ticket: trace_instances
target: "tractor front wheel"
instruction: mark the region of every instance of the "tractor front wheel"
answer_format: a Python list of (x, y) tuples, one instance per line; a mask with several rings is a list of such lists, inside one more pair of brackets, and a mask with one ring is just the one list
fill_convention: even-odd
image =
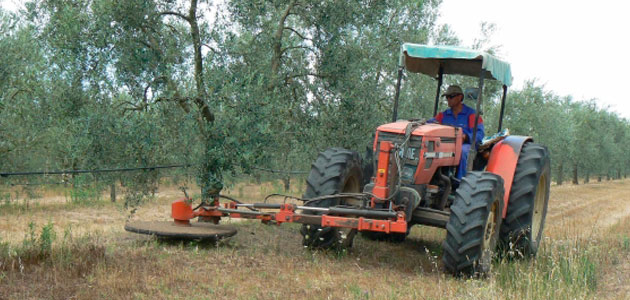
[(446, 270), (455, 275), (483, 275), (489, 272), (497, 242), (502, 219), (504, 189), (503, 180), (500, 176), (487, 172), (471, 172), (463, 178), (459, 187), (456, 192), (454, 201), (451, 207), (451, 215), (446, 227), (447, 233), (446, 239), (443, 243), (443, 262)]
[(507, 213), (501, 229), (501, 244), (503, 251), (511, 254), (515, 257), (533, 256), (537, 253), (542, 235), (548, 206), (550, 182), (550, 158), (546, 147), (538, 144), (529, 143), (523, 146), (518, 160), (508, 203)]
[[(361, 193), (363, 186), (361, 160), (358, 153), (341, 148), (331, 148), (320, 153), (313, 164), (307, 180), (307, 188), (304, 198), (311, 199), (322, 196), (332, 195), (342, 193)], [(347, 248), (352, 246), (353, 240), (356, 233), (356, 229), (349, 229), (334, 227), (324, 227), (317, 225), (310, 225), (306, 224), (301, 227), (300, 233), (303, 235), (303, 245), (312, 248), (323, 249), (338, 248)], [(308, 206), (327, 207), (339, 205), (360, 205), (361, 202), (352, 198), (334, 198), (307, 203)]]

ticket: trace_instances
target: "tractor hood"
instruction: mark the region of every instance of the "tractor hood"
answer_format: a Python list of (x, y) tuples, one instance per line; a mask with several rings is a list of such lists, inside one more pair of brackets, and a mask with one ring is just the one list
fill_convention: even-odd
[(497, 80), (506, 86), (510, 86), (512, 82), (511, 68), (509, 64), (488, 53), (478, 51), (454, 46), (432, 46), (408, 43), (402, 45), (400, 56), (400, 66), (404, 66), (408, 71), (415, 73), (422, 73), (435, 78), (439, 75), (440, 66), (445, 74), (452, 74), (465, 75), (479, 77), (483, 69), (485, 78)]
[[(436, 124), (426, 124), (415, 128), (412, 134), (416, 136), (424, 136), (443, 137), (447, 138), (449, 137), (453, 138), (456, 137), (456, 133), (459, 129), (458, 127)], [(397, 121), (399, 122), (390, 123), (379, 126), (377, 129), (378, 132), (386, 132), (400, 134), (404, 136), (406, 128), (410, 121)]]

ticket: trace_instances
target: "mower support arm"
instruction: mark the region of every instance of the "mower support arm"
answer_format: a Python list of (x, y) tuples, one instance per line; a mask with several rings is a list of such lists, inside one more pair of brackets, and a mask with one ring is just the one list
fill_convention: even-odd
[[(248, 204), (234, 202), (224, 203), (222, 208), (216, 201), (214, 206), (201, 206), (193, 211), (185, 198), (174, 202), (172, 206), (172, 216), (176, 224), (186, 226), (193, 217), (206, 217), (218, 221), (222, 217), (257, 219), (265, 223), (274, 222), (278, 224), (291, 222), (296, 223), (319, 225), (323, 227), (336, 227), (353, 228), (360, 231), (393, 232), (399, 232), (403, 233), (407, 231), (407, 224), (404, 212), (385, 211), (339, 207), (331, 207), (325, 208), (319, 207), (303, 206), (292, 204), (257, 203)], [(277, 209), (280, 211), (269, 212), (242, 210), (238, 208)], [(315, 212), (320, 214), (310, 214), (296, 213), (296, 210)]]

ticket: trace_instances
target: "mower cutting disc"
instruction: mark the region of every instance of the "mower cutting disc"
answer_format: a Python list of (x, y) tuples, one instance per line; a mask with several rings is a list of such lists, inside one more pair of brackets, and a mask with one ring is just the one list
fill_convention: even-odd
[(237, 233), (236, 229), (231, 227), (202, 222), (191, 222), (189, 226), (180, 226), (176, 225), (171, 221), (136, 221), (134, 222), (130, 222), (125, 225), (125, 230), (136, 233), (152, 235), (165, 238), (192, 239), (202, 239), (215, 241), (227, 237), (231, 237)]

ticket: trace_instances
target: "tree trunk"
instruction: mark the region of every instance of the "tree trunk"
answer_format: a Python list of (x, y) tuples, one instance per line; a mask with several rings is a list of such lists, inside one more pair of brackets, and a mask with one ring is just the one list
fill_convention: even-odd
[(201, 42), (196, 13), (197, 5), (197, 0), (191, 0), (191, 1), (188, 19), (191, 29), (191, 36), (193, 44), (194, 54), (195, 76), (195, 80), (197, 92), (197, 96), (194, 101), (200, 110), (206, 122), (211, 124), (214, 120), (214, 116), (208, 106), (203, 77), (203, 62), (201, 48)]
[(150, 172), (151, 187), (152, 197), (155, 197), (155, 195), (158, 191), (159, 187), (159, 173), (157, 169), (155, 169), (150, 171), (151, 173)]
[(203, 120), (199, 120), (199, 130), (205, 145), (205, 153), (202, 164), (201, 173), (199, 177), (202, 193), (201, 197), (204, 202), (212, 201), (214, 197), (218, 196), (223, 187), (221, 169), (217, 164), (216, 155), (220, 155), (216, 146), (220, 141), (220, 137), (215, 134), (211, 127), (214, 120), (214, 115), (211, 111), (207, 103), (207, 95), (204, 84), (203, 63), (203, 59), (201, 49), (201, 41), (198, 22), (196, 16), (198, 0), (191, 0), (190, 5), (189, 14), (187, 20), (190, 26), (194, 53), (194, 72), (197, 96), (193, 99), (201, 113)]
[(585, 181), (583, 182), (588, 183), (590, 182), (590, 172), (586, 172)]
[(110, 188), (110, 196), (111, 202), (116, 202), (116, 186), (115, 181), (111, 183)]
[[(70, 175), (71, 177), (71, 188), (75, 189), (77, 173), (74, 173), (74, 172)], [(76, 162), (77, 161), (73, 160), (71, 165), (72, 171), (76, 171), (77, 169)]]
[(573, 173), (573, 179), (572, 183), (576, 185), (578, 185), (579, 184), (578, 179), (578, 165), (576, 164), (574, 164)]
[[(273, 52), (271, 64), (271, 71), (275, 81), (279, 71), (280, 63), (281, 58), (283, 53), (282, 46), (282, 41), (283, 33), (285, 29), (285, 25), (286, 19), (295, 5), (296, 0), (292, 0), (289, 4), (283, 13), (279, 20), (278, 25), (274, 34), (274, 39), (272, 48)], [(271, 86), (275, 85), (274, 81)]]
[(288, 174), (284, 176), (282, 180), (283, 180), (284, 186), (284, 190), (285, 192), (289, 192), (290, 188), (290, 177)]
[(602, 181), (602, 177), (603, 176), (599, 175), (597, 181), (597, 182), (601, 182)]
[(562, 185), (563, 183), (563, 163), (561, 162), (558, 168), (558, 174), (557, 183), (558, 185)]
[[(207, 202), (213, 200), (219, 193), (223, 187), (221, 180), (222, 176), (220, 167), (214, 158), (217, 154), (218, 148), (215, 146), (221, 143), (221, 137), (213, 132), (212, 125), (215, 117), (208, 105), (208, 98), (205, 87), (203, 69), (203, 58), (201, 50), (202, 45), (201, 40), (199, 26), (197, 19), (197, 8), (198, 0), (190, 0), (190, 8), (187, 16), (180, 13), (167, 11), (160, 14), (176, 16), (186, 21), (190, 27), (190, 35), (193, 46), (194, 77), (195, 81), (196, 95), (192, 100), (200, 111), (200, 115), (197, 121), (199, 128), (199, 134), (204, 143), (205, 149), (198, 176), (197, 175), (198, 183), (201, 188), (201, 192), (202, 201)], [(190, 98), (180, 98), (176, 87), (171, 81), (167, 79), (167, 83), (171, 89), (175, 91), (175, 96), (174, 100), (178, 100), (181, 107), (187, 114), (191, 111), (186, 103)], [(159, 49), (156, 44), (156, 49)]]

